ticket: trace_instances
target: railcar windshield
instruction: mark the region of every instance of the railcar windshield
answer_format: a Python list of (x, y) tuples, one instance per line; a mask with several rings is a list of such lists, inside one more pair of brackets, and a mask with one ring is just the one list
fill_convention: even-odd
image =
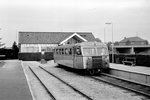
[(97, 55), (108, 55), (108, 49), (105, 47), (101, 47), (103, 48), (96, 48), (97, 52)]
[(95, 47), (93, 48), (83, 48), (83, 55), (86, 56), (97, 56), (104, 55), (108, 55), (108, 49), (105, 47)]
[(94, 55), (92, 56), (97, 55), (95, 53), (95, 49), (93, 48), (83, 48), (83, 55), (85, 56), (89, 56)]

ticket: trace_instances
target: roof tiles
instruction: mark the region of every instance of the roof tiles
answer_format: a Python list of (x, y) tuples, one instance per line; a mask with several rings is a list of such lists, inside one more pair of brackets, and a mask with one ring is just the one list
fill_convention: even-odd
[(83, 37), (84, 38), (88, 41), (95, 41), (95, 38), (91, 32), (19, 32), (19, 43), (24, 44), (38, 44), (36, 43), (41, 44), (59, 44), (59, 43), (73, 34), (76, 33)]
[(141, 38), (136, 36), (137, 37), (133, 37), (125, 38), (119, 42), (128, 42), (126, 41), (134, 42), (147, 41)]

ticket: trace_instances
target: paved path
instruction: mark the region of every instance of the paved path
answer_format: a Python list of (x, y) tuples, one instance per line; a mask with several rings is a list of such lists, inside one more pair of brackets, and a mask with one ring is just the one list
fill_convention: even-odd
[(120, 64), (110, 63), (110, 68), (115, 69), (127, 71), (136, 73), (147, 74), (145, 75), (150, 75), (150, 67), (140, 66), (131, 66)]
[(20, 62), (16, 60), (8, 60), (4, 61), (0, 61), (0, 100), (32, 100), (32, 98), (27, 82)]

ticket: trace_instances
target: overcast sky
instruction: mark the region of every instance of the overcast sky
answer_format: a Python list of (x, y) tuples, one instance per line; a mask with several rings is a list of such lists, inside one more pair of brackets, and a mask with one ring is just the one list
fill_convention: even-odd
[[(150, 0), (0, 0), (0, 37), (2, 37), (2, 42), (6, 44), (6, 46), (12, 46), (13, 41), (17, 41), (17, 35), (18, 31), (23, 31), (46, 32), (69, 32), (67, 31), (74, 32), (92, 32), (95, 37), (99, 38), (103, 41), (112, 41), (112, 26), (113, 23), (113, 40), (116, 41), (120, 41), (125, 37), (129, 37), (138, 36), (149, 41), (150, 43)], [(106, 23), (112, 23), (112, 24), (105, 24)], [(104, 32), (105, 34), (105, 40), (104, 37)]]

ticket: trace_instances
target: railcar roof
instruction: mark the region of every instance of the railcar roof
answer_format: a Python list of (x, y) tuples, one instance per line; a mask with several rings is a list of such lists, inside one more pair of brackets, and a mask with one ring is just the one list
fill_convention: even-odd
[(75, 45), (87, 46), (91, 46), (95, 45), (96, 46), (103, 46), (107, 45), (101, 42), (81, 42), (83, 43), (78, 43)]
[(101, 42), (84, 42), (80, 43), (74, 44), (62, 45), (57, 47), (67, 47), (80, 46), (84, 47), (91, 46), (105, 46), (103, 47), (107, 46), (107, 45)]

